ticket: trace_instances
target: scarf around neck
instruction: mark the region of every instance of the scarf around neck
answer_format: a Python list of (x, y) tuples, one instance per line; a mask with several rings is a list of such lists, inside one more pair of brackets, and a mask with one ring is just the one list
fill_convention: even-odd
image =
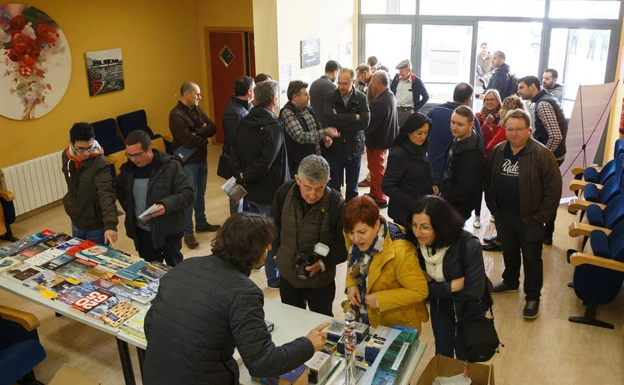
[(445, 278), (443, 272), (443, 261), (446, 253), (449, 247), (445, 247), (435, 251), (429, 246), (425, 245), (420, 245), (419, 247), (425, 261), (426, 271), (431, 278), (437, 282), (444, 282)]

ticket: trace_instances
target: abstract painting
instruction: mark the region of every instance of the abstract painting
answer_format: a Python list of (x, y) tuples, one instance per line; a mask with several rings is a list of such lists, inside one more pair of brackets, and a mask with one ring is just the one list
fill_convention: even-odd
[(0, 115), (14, 120), (29, 120), (39, 118), (50, 112), (61, 100), (67, 89), (71, 74), (71, 53), (65, 36), (56, 22), (44, 12), (34, 7), (22, 4), (1, 4), (0, 12)]
[(121, 48), (86, 52), (86, 59), (88, 79), (90, 96), (95, 96), (106, 93), (124, 89), (124, 83)]

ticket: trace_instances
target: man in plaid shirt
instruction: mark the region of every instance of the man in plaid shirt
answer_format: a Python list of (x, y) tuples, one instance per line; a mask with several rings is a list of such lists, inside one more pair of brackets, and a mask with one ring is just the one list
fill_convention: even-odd
[[(541, 89), (541, 82), (536, 76), (526, 76), (518, 81), (518, 92), (523, 100), (530, 100), (533, 104), (534, 110), (533, 123), (534, 121), (533, 134), (533, 138), (541, 143), (554, 154), (559, 166), (564, 162), (566, 153), (567, 122), (564, 114), (556, 98), (549, 94), (546, 89)], [(553, 220), (545, 225), (544, 244), (551, 245), (554, 231), (554, 224), (556, 217)]]
[(309, 155), (321, 155), (321, 141), (328, 148), (332, 143), (332, 138), (336, 138), (340, 135), (335, 127), (331, 127), (323, 128), (309, 104), (310, 96), (307, 89), (309, 84), (299, 80), (295, 80), (290, 82), (287, 92), (288, 101), (282, 109), (280, 113), (280, 119), (283, 123), (285, 131), (286, 144), (288, 155), (291, 178), (295, 174), (302, 159)]

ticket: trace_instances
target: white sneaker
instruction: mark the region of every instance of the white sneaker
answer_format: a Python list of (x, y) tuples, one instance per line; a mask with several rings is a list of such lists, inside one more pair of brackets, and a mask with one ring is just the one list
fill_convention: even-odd
[(473, 221), (473, 226), (478, 229), (479, 228), (481, 227), (480, 217), (479, 216), (475, 216), (474, 223)]

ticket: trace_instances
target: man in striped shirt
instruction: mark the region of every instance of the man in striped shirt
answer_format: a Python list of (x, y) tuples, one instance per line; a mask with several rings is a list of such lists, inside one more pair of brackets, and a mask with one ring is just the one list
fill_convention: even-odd
[(332, 143), (332, 138), (338, 137), (339, 133), (335, 127), (331, 127), (323, 128), (309, 104), (310, 96), (307, 89), (309, 84), (299, 80), (295, 80), (290, 82), (287, 92), (288, 101), (282, 109), (280, 113), (280, 119), (283, 123), (285, 132), (286, 145), (288, 156), (290, 173), (293, 178), (302, 159), (309, 155), (321, 155), (321, 141), (328, 148)]
[[(554, 154), (559, 166), (564, 162), (566, 153), (567, 122), (564, 114), (556, 98), (549, 94), (546, 89), (541, 89), (541, 82), (536, 76), (526, 76), (518, 81), (518, 92), (523, 100), (528, 100), (532, 102), (534, 107), (534, 113), (533, 120), (534, 124), (533, 131), (533, 138), (541, 143)], [(554, 231), (554, 224), (556, 217), (553, 220), (545, 225), (545, 230), (544, 243), (547, 245), (552, 245), (552, 239)]]

